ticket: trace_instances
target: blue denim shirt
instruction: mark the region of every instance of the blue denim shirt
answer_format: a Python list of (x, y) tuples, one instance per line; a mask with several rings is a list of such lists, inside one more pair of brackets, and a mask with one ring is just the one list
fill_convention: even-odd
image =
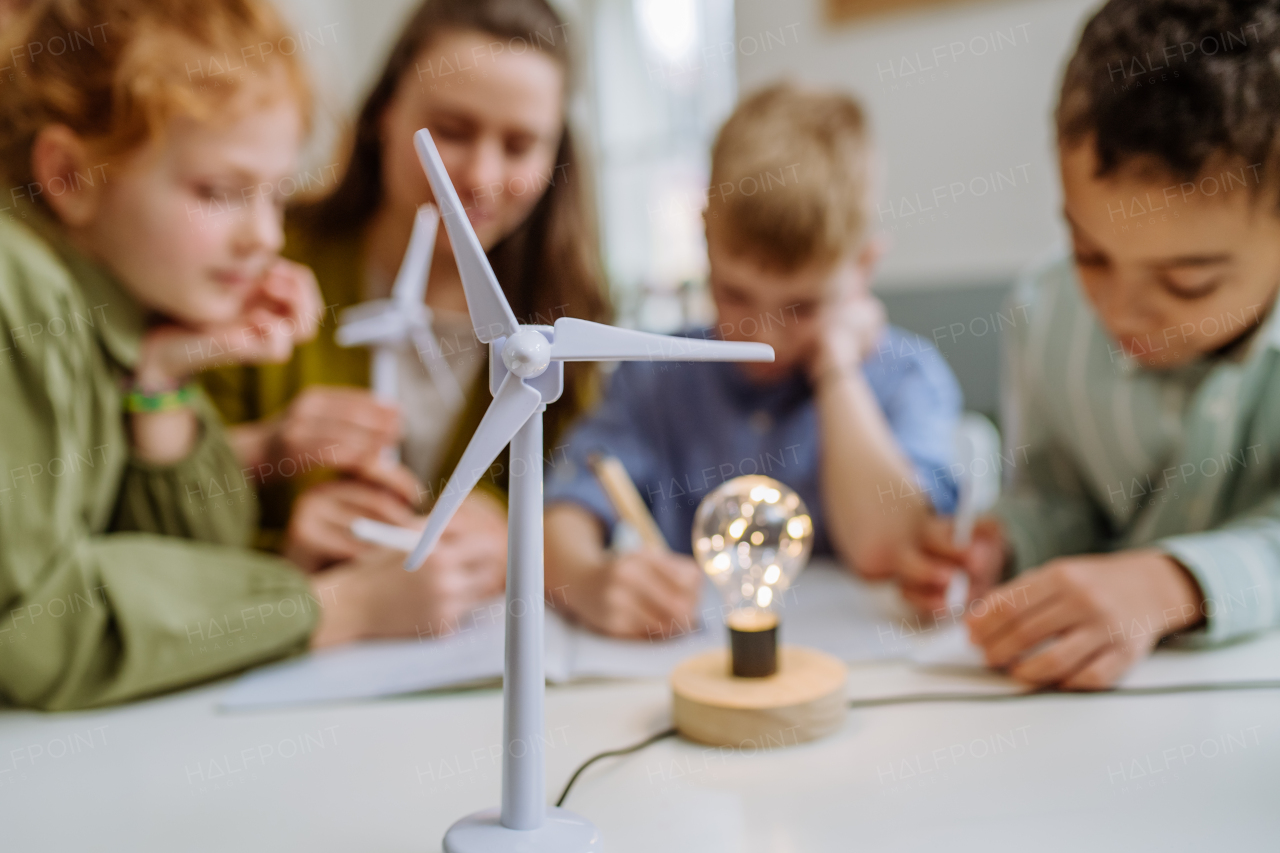
[[(819, 489), (820, 448), (818, 419), (812, 387), (801, 372), (769, 385), (755, 384), (734, 363), (665, 363), (633, 362), (621, 364), (612, 376), (603, 404), (570, 431), (566, 445), (553, 450), (547, 469), (545, 502), (570, 501), (587, 508), (611, 529), (618, 517), (586, 461), (595, 452), (615, 456), (624, 464), (672, 549), (690, 554), (693, 517), (700, 499), (723, 482), (741, 475), (764, 474), (795, 489), (809, 508), (815, 527), (814, 554), (831, 554)], [(950, 468), (961, 401), (959, 386), (944, 359), (930, 342), (892, 326), (863, 365), (863, 372), (901, 449), (914, 466), (917, 482), (896, 489), (918, 488), (929, 496), (936, 510), (947, 515), (955, 509), (956, 489)], [(694, 336), (709, 336), (709, 330), (698, 330)]]

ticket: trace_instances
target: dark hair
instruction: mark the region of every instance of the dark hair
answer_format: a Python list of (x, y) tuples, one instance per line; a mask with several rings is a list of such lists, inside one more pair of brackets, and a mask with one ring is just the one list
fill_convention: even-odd
[[(379, 134), (380, 120), (405, 74), (414, 73), (414, 60), (438, 37), (447, 32), (476, 31), (511, 42), (519, 40), (555, 59), (570, 80), (573, 65), (562, 20), (545, 0), (425, 0), (408, 19), (376, 82), (359, 111), (345, 173), (330, 196), (291, 209), (289, 220), (314, 239), (349, 234), (364, 229), (383, 200), (382, 145)], [(610, 312), (600, 264), (594, 217), (586, 175), (566, 120), (562, 130), (550, 184), (525, 221), (486, 253), (518, 320), (549, 325), (560, 315), (605, 322)], [(548, 409), (547, 442), (554, 441), (593, 397), (598, 373), (594, 363), (568, 363), (563, 396)]]
[(1074, 145), (1092, 134), (1095, 138), (1099, 178), (1127, 166), (1154, 166), (1180, 181), (1193, 179), (1222, 159), (1256, 166), (1252, 190), (1279, 182), (1280, 128), (1280, 0), (1111, 0), (1089, 20), (1066, 70), (1056, 114), (1059, 142)]
[[(572, 63), (563, 21), (545, 0), (425, 0), (408, 19), (378, 78), (358, 114), (345, 173), (331, 194), (316, 201), (297, 205), (289, 218), (311, 236), (322, 237), (347, 234), (365, 227), (383, 200), (382, 146), (378, 124), (406, 73), (414, 73), (414, 60), (442, 33), (472, 30), (510, 41), (519, 40), (553, 58), (571, 77)], [(517, 317), (524, 322), (551, 323), (554, 316), (566, 314), (593, 320), (605, 320), (609, 307), (603, 291), (594, 218), (586, 185), (586, 176), (567, 122), (562, 129), (551, 184), (525, 221), (487, 253)]]

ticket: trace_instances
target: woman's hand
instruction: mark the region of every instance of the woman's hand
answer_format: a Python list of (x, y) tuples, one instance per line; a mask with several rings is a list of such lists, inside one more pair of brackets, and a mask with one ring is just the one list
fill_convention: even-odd
[[(359, 474), (379, 479), (380, 460), (384, 449), (397, 446), (401, 435), (402, 425), (398, 406), (377, 400), (369, 390), (347, 387), (311, 386), (299, 393), (281, 417), (267, 423), (263, 438), (263, 464), (261, 480), (292, 476), (314, 467), (330, 468), (346, 473)], [(416, 507), (421, 501), (420, 492), (415, 491), (410, 503)]]
[(346, 479), (321, 483), (303, 493), (295, 502), (286, 534), (284, 555), (309, 573), (374, 551), (375, 546), (356, 538), (351, 531), (352, 521), (361, 517), (398, 526), (419, 527), (423, 522), (405, 496), (378, 484), (356, 479)]
[(505, 585), (506, 557), (505, 513), (497, 500), (482, 493), (472, 493), (452, 521), (433, 552), (415, 573), (403, 569), (404, 553), (373, 546), (355, 558), (312, 576), (312, 586), (324, 609), (311, 643), (313, 649), (362, 638), (440, 636), (458, 630), (464, 618), (475, 608), (502, 592)]

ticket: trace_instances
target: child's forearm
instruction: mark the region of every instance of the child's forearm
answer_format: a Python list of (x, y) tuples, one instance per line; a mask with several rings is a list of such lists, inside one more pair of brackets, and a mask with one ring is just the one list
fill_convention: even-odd
[(903, 485), (915, 482), (911, 466), (898, 446), (878, 404), (858, 365), (826, 374), (816, 385), (816, 399), (819, 417), (821, 462), (820, 487), (825, 517), (834, 549), (845, 563), (872, 574), (882, 574), (880, 564), (891, 559), (895, 546), (913, 536), (928, 513), (927, 505), (917, 491), (905, 495)]
[[(164, 465), (176, 463), (187, 457), (194, 448), (199, 435), (199, 422), (195, 411), (186, 403), (178, 407), (155, 411), (133, 411), (129, 417), (131, 439), (134, 453), (139, 459), (152, 464)], [(170, 364), (159, 347), (151, 345), (154, 339), (145, 340), (133, 379), (133, 386), (136, 393), (147, 395), (174, 389), (187, 379), (188, 373)]]
[(228, 427), (226, 431), (228, 441), (242, 469), (253, 469), (257, 471), (267, 467), (270, 460), (270, 445), (273, 434), (274, 421), (257, 421)]
[(195, 412), (188, 407), (169, 411), (150, 413), (135, 413), (130, 416), (132, 441), (135, 454), (141, 460), (152, 464), (165, 465), (176, 463), (186, 458), (194, 449), (199, 433), (199, 423)]
[(572, 612), (576, 612), (574, 605), (580, 597), (573, 594), (591, 574), (598, 573), (607, 561), (603, 527), (594, 515), (581, 507), (570, 503), (560, 503), (547, 507), (545, 519), (545, 583), (548, 599), (553, 605), (565, 606)]

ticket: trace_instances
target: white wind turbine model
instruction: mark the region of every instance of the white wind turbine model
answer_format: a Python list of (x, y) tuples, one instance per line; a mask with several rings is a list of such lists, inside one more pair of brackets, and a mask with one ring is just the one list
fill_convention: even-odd
[(443, 401), (451, 408), (457, 407), (464, 399), (463, 391), (445, 359), (432, 327), (432, 311), (423, 303), (440, 216), (434, 205), (424, 204), (418, 207), (409, 243), (388, 299), (371, 300), (345, 309), (334, 339), (342, 347), (372, 346), (371, 386), (374, 393), (380, 400), (396, 402), (398, 395), (396, 348), (408, 343), (414, 347)]
[(582, 818), (546, 803), (544, 770), (543, 567), (543, 412), (563, 391), (564, 361), (773, 361), (773, 348), (763, 344), (679, 338), (618, 328), (572, 318), (559, 318), (553, 327), (518, 323), (487, 260), (427, 130), (415, 134), (415, 146), (433, 190), (451, 241), (476, 336), (490, 346), (490, 388), (495, 397), (430, 515), (424, 533), (404, 565), (415, 571), (434, 547), (454, 513), (502, 449), (510, 443), (509, 550), (506, 590), (503, 761), (501, 808), (473, 814), (452, 825), (444, 840), (445, 853), (493, 853), (497, 851), (576, 853), (601, 850), (598, 830)]

